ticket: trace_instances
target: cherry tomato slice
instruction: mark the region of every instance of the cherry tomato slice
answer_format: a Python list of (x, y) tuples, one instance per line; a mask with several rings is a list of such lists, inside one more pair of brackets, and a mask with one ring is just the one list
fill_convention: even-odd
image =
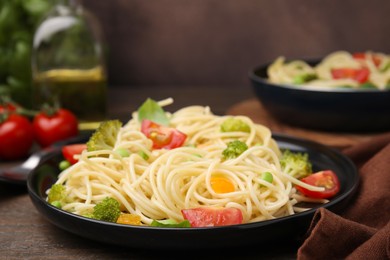
[(78, 155), (82, 153), (83, 150), (87, 149), (87, 145), (85, 144), (70, 144), (72, 145), (67, 145), (62, 147), (62, 153), (65, 159), (71, 163), (72, 164), (74, 164), (78, 162), (78, 159), (74, 158), (74, 155)]
[(320, 187), (324, 187), (326, 189), (323, 191), (311, 191), (307, 189), (300, 186), (296, 186), (296, 189), (306, 196), (313, 198), (318, 198), (325, 199), (330, 198), (334, 196), (339, 192), (340, 188), (340, 184), (339, 180), (337, 176), (333, 171), (329, 170), (321, 171), (312, 174), (306, 177), (301, 179), (301, 181), (314, 186)]
[(377, 55), (373, 54), (370, 56), (369, 56), (365, 53), (364, 52), (362, 53), (354, 53), (353, 55), (354, 59), (359, 60), (366, 60), (368, 57), (371, 57), (372, 61), (376, 67), (379, 67), (382, 61), (382, 59)]
[(234, 208), (224, 208), (202, 207), (198, 207), (200, 208), (186, 209), (181, 210), (183, 217), (189, 221), (192, 227), (202, 227), (223, 226), (241, 224), (243, 220), (243, 216), (241, 210)]
[(187, 136), (183, 133), (176, 129), (162, 126), (152, 121), (148, 120), (143, 120), (141, 126), (141, 132), (147, 136), (147, 137), (153, 141), (153, 149), (173, 149), (179, 147), (183, 145)]
[(370, 71), (366, 68), (355, 69), (349, 68), (341, 68), (339, 69), (332, 69), (331, 72), (333, 78), (336, 79), (344, 79), (349, 78), (358, 81), (359, 83), (363, 83), (367, 81), (369, 77), (370, 73)]

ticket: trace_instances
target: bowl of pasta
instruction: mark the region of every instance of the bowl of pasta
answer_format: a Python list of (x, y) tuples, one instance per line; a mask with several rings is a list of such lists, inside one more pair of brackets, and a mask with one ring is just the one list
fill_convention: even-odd
[(373, 132), (390, 130), (390, 56), (380, 53), (369, 52), (352, 54), (345, 51), (337, 51), (321, 59), (307, 60), (302, 59), (287, 60), (283, 57), (279, 57), (275, 61), (258, 67), (251, 71), (249, 76), (256, 95), (270, 114), (283, 123), (299, 127), (330, 131), (355, 132)]
[[(88, 138), (55, 151), (30, 173), (27, 183), (28, 190), (34, 206), (52, 223), (65, 230), (90, 239), (131, 247), (169, 249), (225, 248), (270, 242), (287, 238), (295, 242), (304, 234), (317, 208), (323, 207), (333, 211), (343, 210), (358, 187), (359, 176), (355, 166), (348, 158), (337, 151), (316, 143), (287, 136), (273, 134), (266, 126), (254, 123), (250, 118), (243, 116), (219, 116), (212, 113), (209, 107), (189, 106), (172, 113), (165, 112), (162, 107), (167, 101), (157, 102), (148, 100), (133, 114), (133, 118), (123, 125), (115, 119), (105, 122)], [(317, 182), (325, 185), (320, 187)]]

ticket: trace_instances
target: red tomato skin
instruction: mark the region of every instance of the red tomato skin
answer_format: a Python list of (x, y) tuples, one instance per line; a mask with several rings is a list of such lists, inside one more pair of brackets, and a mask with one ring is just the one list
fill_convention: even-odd
[(153, 141), (153, 149), (173, 149), (179, 147), (183, 145), (186, 139), (187, 135), (174, 128), (165, 127), (154, 122), (149, 120), (143, 120), (141, 126), (141, 132), (146, 136)]
[[(353, 55), (354, 59), (359, 60), (365, 60), (369, 57), (365, 54), (367, 53), (362, 52), (364, 53), (354, 53)], [(379, 67), (380, 63), (381, 65), (382, 59), (377, 55), (371, 55), (372, 59), (372, 61), (376, 67)]]
[(186, 209), (181, 210), (182, 216), (190, 222), (191, 227), (204, 227), (223, 226), (241, 224), (243, 220), (243, 216), (241, 210), (234, 208), (224, 208), (202, 207), (198, 207), (200, 208)]
[(72, 137), (77, 136), (78, 132), (78, 121), (76, 117), (73, 113), (66, 109), (59, 109), (54, 115), (50, 116), (45, 114), (41, 112), (34, 117), (33, 124), (35, 136), (37, 141), (41, 147), (46, 147), (56, 142)]
[(75, 155), (81, 154), (82, 151), (88, 148), (86, 144), (70, 144), (72, 145), (67, 145), (63, 147), (62, 148), (62, 153), (65, 159), (68, 161), (72, 164), (74, 164), (78, 162), (78, 160), (74, 158), (74, 154)]
[(16, 114), (10, 114), (6, 120), (0, 124), (0, 157), (7, 160), (11, 160), (20, 159), (26, 157), (29, 153), (34, 141), (34, 137), (33, 128), (30, 122), (26, 117)]
[(367, 81), (369, 79), (370, 71), (366, 68), (355, 69), (349, 68), (342, 68), (338, 69), (332, 69), (331, 72), (333, 78), (336, 79), (342, 79), (349, 78), (358, 81), (359, 83), (363, 83)]
[[(300, 186), (296, 186), (296, 189), (306, 196), (313, 198), (326, 199), (330, 198), (334, 196), (339, 192), (340, 188), (340, 184), (339, 180), (337, 176), (333, 171), (329, 170), (320, 171), (301, 179), (301, 181), (311, 185), (325, 187), (325, 191), (311, 191), (307, 189)], [(325, 186), (329, 185), (329, 187)]]

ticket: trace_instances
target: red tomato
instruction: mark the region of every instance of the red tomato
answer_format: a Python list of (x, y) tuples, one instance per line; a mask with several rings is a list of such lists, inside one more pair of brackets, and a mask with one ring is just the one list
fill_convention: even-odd
[(378, 66), (380, 65), (382, 60), (381, 59), (379, 56), (372, 54), (374, 55), (368, 56), (367, 57), (366, 53), (354, 53), (353, 56), (355, 59), (360, 60), (365, 60), (369, 57), (372, 57), (372, 61), (376, 67), (380, 67)]
[(330, 170), (320, 171), (321, 172), (314, 173), (306, 177), (301, 179), (301, 181), (314, 186), (320, 187), (324, 187), (326, 189), (323, 191), (311, 191), (307, 189), (300, 186), (296, 186), (296, 189), (306, 196), (313, 198), (320, 198), (324, 199), (332, 197), (338, 193), (340, 189), (340, 184), (337, 175), (332, 171)]
[(87, 149), (87, 145), (85, 144), (70, 144), (72, 145), (67, 145), (63, 147), (62, 148), (62, 153), (65, 159), (71, 163), (72, 164), (74, 164), (79, 160), (74, 158), (74, 155), (78, 155), (81, 154), (83, 150)]
[(240, 224), (242, 223), (243, 217), (241, 210), (234, 208), (226, 208), (198, 207), (200, 208), (187, 209), (181, 210), (183, 217), (189, 221), (192, 227), (201, 227), (222, 226)]
[(367, 81), (369, 77), (370, 73), (370, 71), (366, 68), (355, 69), (349, 68), (341, 68), (339, 69), (332, 69), (331, 72), (333, 78), (336, 79), (342, 79), (349, 78), (358, 81), (359, 83), (363, 83)]
[(141, 132), (147, 136), (147, 137), (153, 141), (153, 149), (161, 149), (163, 148), (168, 149), (173, 149), (179, 147), (183, 145), (187, 136), (183, 133), (176, 129), (162, 126), (149, 120), (143, 120), (141, 127)]
[(4, 121), (0, 121), (0, 158), (9, 160), (18, 159), (25, 157), (29, 152), (32, 146), (34, 139), (33, 127), (30, 122), (26, 117), (16, 114), (9, 114)]
[(73, 137), (78, 134), (78, 121), (76, 117), (73, 113), (66, 109), (60, 109), (52, 115), (48, 115), (43, 112), (38, 113), (34, 118), (33, 123), (34, 130), (37, 141), (42, 147), (48, 146), (58, 141)]

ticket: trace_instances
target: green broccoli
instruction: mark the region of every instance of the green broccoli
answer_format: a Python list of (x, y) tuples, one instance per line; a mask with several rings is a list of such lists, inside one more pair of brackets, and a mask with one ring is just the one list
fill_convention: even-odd
[(288, 174), (294, 177), (299, 179), (307, 176), (311, 174), (312, 172), (312, 164), (310, 163), (308, 153), (291, 152), (290, 150), (285, 150), (282, 154), (280, 161), (281, 166), (283, 171)]
[(90, 151), (95, 151), (109, 149), (107, 150), (112, 150), (114, 147), (116, 140), (117, 135), (123, 123), (118, 120), (110, 120), (108, 121), (102, 122), (92, 135), (87, 143), (87, 150)]
[(51, 187), (48, 194), (48, 202), (52, 205), (57, 206), (55, 207), (61, 208), (64, 201), (66, 197), (66, 189), (64, 185), (60, 184), (55, 184), (51, 186)]
[(108, 197), (99, 203), (95, 205), (92, 215), (88, 215), (95, 219), (110, 222), (116, 222), (121, 212), (120, 208), (120, 204), (116, 199), (109, 197)]
[(227, 119), (221, 124), (221, 132), (232, 132), (236, 131), (245, 132), (250, 132), (250, 126), (240, 119), (232, 117), (231, 117)]
[(224, 159), (233, 159), (237, 157), (241, 154), (248, 149), (248, 147), (244, 142), (237, 140), (230, 142), (227, 145), (227, 147), (222, 153)]

